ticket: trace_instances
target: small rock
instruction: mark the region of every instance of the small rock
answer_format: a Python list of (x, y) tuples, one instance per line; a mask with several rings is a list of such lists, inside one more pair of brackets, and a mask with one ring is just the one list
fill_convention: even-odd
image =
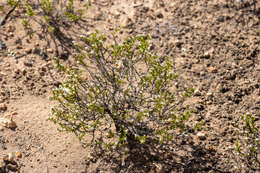
[(7, 107), (5, 103), (1, 103), (0, 106), (0, 111), (6, 111), (7, 109)]
[(15, 152), (16, 159), (17, 158), (21, 158), (22, 157), (22, 153), (19, 151)]
[(24, 48), (20, 45), (16, 46), (16, 49), (20, 49)]
[(208, 70), (208, 72), (213, 73), (217, 72), (217, 68), (215, 67), (209, 67)]
[(13, 113), (11, 114), (6, 115), (2, 118), (0, 118), (0, 125), (2, 125), (6, 127), (11, 129), (15, 129), (17, 126), (15, 122), (13, 120), (13, 115), (16, 115)]
[(200, 140), (205, 140), (206, 138), (206, 134), (203, 133), (203, 132), (199, 132), (198, 131), (197, 136)]
[(26, 48), (25, 51), (25, 53), (30, 54), (32, 51), (32, 49), (30, 48)]
[(176, 2), (171, 2), (169, 5), (170, 8), (174, 7), (176, 4)]
[(198, 90), (200, 89), (195, 89), (194, 94), (194, 96), (200, 96), (201, 94), (202, 93)]
[(119, 17), (120, 15), (120, 11), (118, 10), (113, 10), (112, 13), (115, 17)]
[(15, 157), (13, 153), (8, 153), (8, 155), (4, 156), (3, 159), (5, 162), (13, 162)]
[(47, 50), (48, 53), (53, 53), (53, 49), (49, 48)]
[(206, 59), (210, 58), (210, 55), (208, 51), (205, 52), (205, 53), (200, 56), (200, 58), (205, 58)]
[(156, 165), (156, 169), (155, 173), (164, 173), (165, 172), (163, 166), (161, 164), (157, 164), (159, 165)]
[(255, 67), (256, 71), (260, 71), (260, 65), (258, 65)]
[(219, 83), (216, 87), (216, 91), (219, 92), (221, 92), (223, 90), (223, 86), (220, 84)]
[(202, 54), (200, 57), (200, 58), (204, 58), (207, 59), (213, 56), (214, 50), (212, 47), (211, 49), (210, 49)]
[(9, 35), (10, 37), (14, 37), (14, 33), (12, 32), (10, 32)]
[(214, 95), (212, 94), (214, 93), (209, 92), (205, 95), (210, 96)]

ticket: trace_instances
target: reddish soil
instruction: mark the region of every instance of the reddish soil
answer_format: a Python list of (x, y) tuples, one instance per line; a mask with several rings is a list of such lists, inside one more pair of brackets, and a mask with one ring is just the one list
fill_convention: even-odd
[[(74, 40), (77, 33), (88, 34), (96, 29), (108, 35), (117, 27), (122, 26), (121, 35), (152, 35), (152, 44), (151, 51), (162, 56), (167, 55), (174, 63), (175, 72), (180, 75), (176, 82), (176, 86), (186, 86), (195, 88), (196, 94), (179, 106), (188, 107), (196, 110), (191, 119), (193, 123), (201, 121), (205, 122), (201, 132), (204, 137), (199, 137), (197, 131), (191, 131), (189, 137), (180, 137), (174, 146), (162, 146), (150, 152), (149, 146), (135, 150), (125, 158), (121, 158), (116, 154), (93, 155), (93, 151), (89, 148), (84, 148), (73, 134), (59, 133), (56, 126), (47, 120), (50, 115), (50, 108), (56, 104), (49, 100), (52, 89), (56, 87), (63, 78), (54, 66), (55, 48), (53, 42), (49, 45), (40, 37), (42, 33), (30, 39), (22, 27), (19, 8), (15, 10), (5, 24), (0, 27), (0, 35), (1, 41), (7, 47), (0, 46), (0, 118), (14, 111), (19, 113), (12, 118), (18, 127), (14, 130), (7, 128), (2, 128), (0, 132), (0, 159), (12, 152), (21, 152), (22, 156), (14, 161), (18, 164), (13, 166), (13, 172), (29, 173), (34, 172), (54, 173), (65, 172), (71, 173), (90, 172), (154, 172), (158, 173), (167, 172), (254, 172), (250, 167), (240, 160), (234, 149), (235, 139), (242, 139), (240, 115), (248, 112), (256, 116), (257, 125), (260, 126), (260, 37), (257, 33), (260, 29), (260, 1), (256, 1), (256, 6), (254, 10), (253, 0), (236, 1), (232, 2), (227, 0), (191, 0), (187, 1), (179, 0), (112, 0), (95, 0), (91, 5), (84, 17), (84, 24), (64, 31)], [(9, 9), (5, 1), (1, 0), (0, 4), (5, 9), (0, 11), (0, 22), (7, 13)], [(65, 52), (70, 57), (73, 52)], [(65, 58), (64, 62), (69, 64), (69, 60)], [(11, 172), (12, 168), (4, 168)]]

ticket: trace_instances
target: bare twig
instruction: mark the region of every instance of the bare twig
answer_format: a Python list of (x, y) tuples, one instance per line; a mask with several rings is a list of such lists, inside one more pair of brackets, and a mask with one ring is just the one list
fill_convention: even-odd
[(1, 20), (0, 26), (3, 26), (4, 25), (11, 14), (16, 8), (18, 5), (20, 1), (18, 1), (14, 7), (8, 12), (2, 21)]

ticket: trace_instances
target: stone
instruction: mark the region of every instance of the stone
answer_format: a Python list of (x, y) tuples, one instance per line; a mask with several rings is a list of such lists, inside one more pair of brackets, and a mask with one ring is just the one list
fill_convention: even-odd
[(11, 152), (10, 154), (9, 152), (7, 156), (6, 154), (3, 158), (4, 161), (7, 162), (13, 162), (15, 157), (13, 153)]
[(13, 113), (11, 114), (5, 115), (4, 117), (0, 118), (0, 125), (1, 125), (8, 128), (13, 129), (15, 129), (17, 126), (15, 122), (13, 120), (13, 115), (16, 115)]
[(16, 48), (17, 49), (21, 49), (24, 48), (20, 45), (17, 45)]
[(209, 92), (205, 95), (209, 96), (213, 96), (213, 93)]
[(32, 49), (30, 48), (26, 48), (25, 51), (25, 53), (30, 54), (32, 51)]
[(20, 151), (16, 151), (15, 154), (16, 158), (22, 158), (22, 153)]
[(209, 67), (208, 70), (208, 72), (213, 73), (217, 72), (217, 68), (215, 67)]
[(200, 96), (201, 94), (200, 90), (199, 89), (195, 89), (194, 94), (194, 96)]
[(157, 164), (156, 166), (155, 173), (165, 173), (163, 166), (161, 164)]
[(205, 140), (206, 138), (206, 134), (202, 132), (198, 132), (197, 135), (197, 137), (201, 140)]
[(175, 7), (176, 3), (177, 2), (171, 2), (169, 5), (170, 8)]
[(222, 84), (218, 84), (216, 87), (216, 91), (218, 92), (222, 92), (223, 88)]
[(0, 106), (0, 111), (6, 111), (7, 109), (7, 107), (5, 103), (1, 103)]
[(53, 53), (53, 49), (49, 48), (47, 50), (48, 53)]
[(260, 71), (260, 65), (258, 65), (255, 67), (256, 71)]
[(213, 56), (214, 50), (212, 47), (211, 49), (210, 49), (202, 54), (200, 57), (201, 58), (209, 59), (209, 58)]

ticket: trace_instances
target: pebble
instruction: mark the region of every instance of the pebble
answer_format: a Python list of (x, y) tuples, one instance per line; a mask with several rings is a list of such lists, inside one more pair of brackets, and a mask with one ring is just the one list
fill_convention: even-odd
[(209, 92), (205, 95), (210, 96), (214, 95), (212, 94), (214, 93)]
[(25, 51), (25, 53), (30, 54), (32, 51), (32, 49), (30, 48), (26, 48)]
[(205, 58), (206, 59), (210, 58), (210, 55), (208, 51), (205, 52), (205, 53), (200, 56), (200, 58)]
[(7, 109), (7, 107), (5, 103), (1, 103), (0, 106), (0, 111), (6, 111)]
[(214, 53), (214, 49), (212, 47), (211, 49), (203, 53), (200, 57), (201, 58), (205, 58), (206, 59), (210, 58), (213, 54)]
[(157, 164), (156, 167), (155, 173), (164, 173), (165, 172), (163, 166), (161, 164)]
[(5, 155), (3, 158), (4, 161), (9, 162), (13, 162), (15, 157), (13, 153), (8, 153), (8, 155)]
[(197, 137), (201, 140), (205, 140), (206, 138), (206, 134), (202, 132), (198, 132), (197, 135)]
[(17, 49), (21, 49), (24, 48), (20, 45), (17, 45), (16, 48)]
[(12, 32), (11, 31), (8, 35), (11, 37), (14, 37), (14, 33)]
[(53, 49), (49, 48), (47, 50), (48, 53), (53, 53)]
[(3, 116), (5, 117), (0, 118), (0, 123), (4, 126), (11, 129), (15, 129), (17, 126), (15, 122), (13, 120), (13, 115), (16, 115), (17, 113), (18, 112), (13, 112), (13, 113)]
[(19, 151), (15, 152), (16, 159), (17, 158), (21, 158), (22, 157), (22, 153)]
[(256, 71), (260, 71), (260, 65), (258, 65), (255, 67)]
[(218, 84), (216, 87), (216, 91), (219, 92), (221, 92), (223, 88), (222, 85), (223, 84)]
[(202, 93), (198, 90), (200, 89), (195, 89), (194, 94), (194, 96), (200, 96), (201, 94)]
[(217, 72), (217, 68), (215, 67), (209, 67), (208, 70), (208, 72), (213, 73)]

